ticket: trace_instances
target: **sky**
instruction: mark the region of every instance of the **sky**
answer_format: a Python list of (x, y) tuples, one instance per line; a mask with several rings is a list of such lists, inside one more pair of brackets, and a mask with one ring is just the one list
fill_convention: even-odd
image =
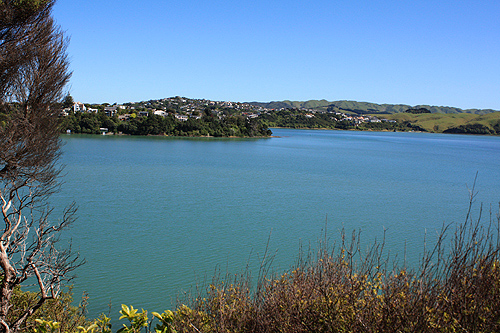
[(350, 0), (303, 1), (295, 0), (231, 0), (180, 1), (156, 0), (58, 0), (52, 12), (56, 22), (70, 39), (68, 53), (73, 73), (68, 90), (75, 100), (87, 103), (126, 103), (177, 96), (199, 99), (240, 102), (325, 99), (329, 101), (348, 100), (394, 104), (450, 106), (459, 108), (500, 109), (500, 1), (478, 0), (419, 0)]

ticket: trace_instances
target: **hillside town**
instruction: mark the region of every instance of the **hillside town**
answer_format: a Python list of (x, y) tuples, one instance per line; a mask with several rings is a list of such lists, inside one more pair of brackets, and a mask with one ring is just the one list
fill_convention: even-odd
[(66, 116), (71, 112), (97, 113), (102, 110), (107, 117), (116, 117), (121, 121), (126, 121), (132, 118), (153, 115), (164, 117), (168, 115), (173, 115), (178, 121), (186, 121), (191, 118), (200, 119), (205, 113), (207, 109), (209, 110), (220, 119), (222, 119), (228, 116), (241, 115), (249, 119), (257, 118), (264, 115), (269, 115), (281, 111), (289, 111), (291, 114), (300, 115), (306, 118), (313, 118), (320, 114), (330, 114), (331, 121), (343, 121), (355, 124), (359, 124), (367, 122), (377, 123), (378, 122), (390, 122), (395, 123), (395, 121), (368, 115), (363, 115), (341, 112), (338, 110), (329, 110), (309, 108), (281, 108), (271, 109), (249, 103), (234, 102), (228, 101), (215, 101), (204, 99), (192, 99), (178, 96), (163, 99), (111, 105), (107, 103), (101, 104), (84, 104), (80, 102), (73, 102), (72, 106), (67, 106), (62, 110), (61, 115)]

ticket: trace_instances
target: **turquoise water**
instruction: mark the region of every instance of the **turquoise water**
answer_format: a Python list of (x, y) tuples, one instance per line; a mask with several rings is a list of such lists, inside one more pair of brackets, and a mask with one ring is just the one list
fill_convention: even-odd
[(327, 236), (333, 241), (338, 240), (340, 229), (360, 229), (365, 243), (381, 238), (385, 229), (389, 251), (402, 255), (406, 243), (408, 260), (416, 262), (422, 250), (424, 234), (431, 240), (443, 223), (463, 222), (468, 204), (469, 189), (477, 173), (477, 208), (482, 202), (487, 210), (497, 211), (500, 198), (500, 138), (416, 133), (393, 133), (273, 129), (275, 139), (178, 139), (155, 137), (66, 136), (62, 162), (66, 165), (63, 191), (51, 199), (59, 207), (74, 200), (79, 204), (78, 220), (66, 235), (73, 238), (73, 246), (88, 262), (77, 271), (74, 290), (76, 298), (85, 290), (90, 296), (89, 316), (108, 311), (108, 303), (112, 304), (112, 315), (116, 317), (121, 303), (160, 312), (174, 305), (176, 296), (210, 280), (216, 270), (239, 273), (248, 265), (255, 273), (269, 238), (269, 251), (276, 254), (273, 267), (278, 272), (290, 267), (297, 257), (300, 245), (313, 247), (327, 225)]

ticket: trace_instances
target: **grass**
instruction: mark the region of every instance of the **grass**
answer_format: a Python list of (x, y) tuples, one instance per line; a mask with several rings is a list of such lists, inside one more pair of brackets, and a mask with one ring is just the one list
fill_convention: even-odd
[(450, 128), (457, 127), (461, 125), (474, 124), (476, 123), (481, 124), (491, 129), (497, 124), (500, 124), (500, 112), (494, 112), (483, 115), (479, 115), (466, 113), (452, 114), (440, 114), (436, 113), (426, 114), (420, 114), (400, 113), (384, 115), (384, 118), (391, 119), (398, 121), (409, 121), (412, 123), (420, 126), (429, 132), (433, 132), (440, 133)]

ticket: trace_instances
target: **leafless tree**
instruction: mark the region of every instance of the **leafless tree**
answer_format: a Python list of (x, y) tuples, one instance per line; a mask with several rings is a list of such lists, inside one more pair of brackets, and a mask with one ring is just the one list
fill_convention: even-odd
[[(56, 248), (60, 233), (74, 220), (75, 206), (68, 207), (59, 221), (53, 224), (49, 219), (51, 209), (47, 207), (47, 198), (59, 189), (61, 168), (57, 165), (61, 144), (58, 132), (58, 110), (53, 106), (62, 99), (63, 90), (70, 77), (66, 49), (68, 41), (50, 17), (54, 0), (1, 0), (0, 5), (0, 111), (7, 119), (4, 124), (0, 124), (0, 199), (3, 224), (0, 228), (0, 266), (2, 270), (0, 285), (0, 332), (17, 332), (24, 321), (48, 299), (57, 297), (61, 284), (71, 278), (71, 272), (81, 264), (77, 255), (73, 254), (70, 247), (61, 251)], [(32, 280), (39, 290), (38, 303), (27, 305), (21, 315), (14, 318), (8, 313), (12, 306), (11, 297), (15, 287)]]

